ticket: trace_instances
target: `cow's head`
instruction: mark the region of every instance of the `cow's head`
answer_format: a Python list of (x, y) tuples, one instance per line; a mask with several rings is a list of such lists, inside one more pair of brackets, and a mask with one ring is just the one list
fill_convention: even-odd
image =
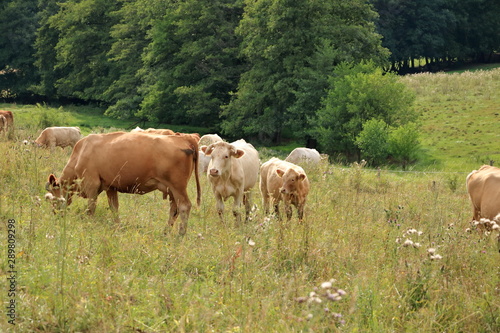
[(230, 144), (226, 142), (218, 142), (212, 144), (208, 146), (202, 146), (201, 149), (205, 155), (211, 157), (207, 172), (209, 176), (216, 177), (229, 174), (231, 172), (232, 162), (232, 158), (239, 158), (244, 155), (244, 151), (237, 148)]
[(68, 191), (63, 191), (62, 187), (60, 183), (55, 176), (56, 175), (51, 174), (48, 179), (46, 186), (46, 190), (48, 191), (45, 195), (45, 199), (50, 202), (53, 207), (54, 211), (62, 209), (65, 205), (69, 205), (70, 201), (70, 198), (66, 198)]
[(276, 171), (277, 175), (282, 178), (283, 183), (281, 189), (280, 187), (280, 192), (284, 194), (292, 194), (296, 192), (299, 185), (306, 178), (305, 174), (296, 170), (292, 168), (290, 168), (285, 171), (278, 169)]

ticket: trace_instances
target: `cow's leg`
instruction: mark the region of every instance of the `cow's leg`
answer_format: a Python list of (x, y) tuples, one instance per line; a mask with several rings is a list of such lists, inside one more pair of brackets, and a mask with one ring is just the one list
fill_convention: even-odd
[(299, 222), (301, 222), (303, 221), (304, 211), (305, 203), (299, 203), (297, 206), (297, 210)]
[(169, 220), (168, 224), (172, 227), (174, 224), (179, 214), (179, 213), (176, 201), (174, 199), (173, 193), (172, 193), (169, 188), (168, 192), (164, 193), (166, 192), (163, 193), (163, 198), (164, 200), (168, 198), (169, 196), (170, 202), (170, 213)]
[(245, 206), (246, 215), (245, 222), (248, 222), (250, 216), (251, 208), (251, 192), (249, 191), (247, 192), (245, 192), (243, 196), (243, 202)]
[(267, 185), (264, 179), (262, 178), (261, 177), (260, 184), (260, 190), (262, 197), (263, 207), (265, 215), (268, 215), (269, 213), (269, 203), (270, 197), (267, 189)]
[(284, 200), (285, 213), (288, 221), (289, 220), (290, 220), (292, 216), (292, 211), (291, 200), (289, 195), (284, 195), (283, 202)]
[(241, 208), (244, 195), (243, 190), (241, 190), (234, 196), (233, 213), (233, 214), (235, 217), (235, 226), (239, 226), (241, 223)]
[(216, 206), (217, 212), (222, 223), (223, 221), (224, 223), (224, 214), (223, 216), (224, 210), (224, 202), (222, 197), (220, 193), (216, 192), (214, 192), (216, 200)]
[(118, 213), (119, 205), (118, 196), (118, 192), (114, 189), (108, 189), (106, 192), (110, 209), (116, 222), (119, 223), (120, 221)]
[[(185, 235), (187, 228), (187, 224), (191, 207), (192, 206), (188, 196), (186, 188), (182, 188), (178, 189), (170, 188), (169, 191), (169, 195), (171, 196), (171, 200), (174, 201), (173, 205), (171, 201), (171, 210), (173, 206), (178, 213), (173, 215), (179, 215), (181, 219), (181, 222), (179, 226), (179, 235)], [(171, 219), (172, 217), (172, 211), (171, 213)]]

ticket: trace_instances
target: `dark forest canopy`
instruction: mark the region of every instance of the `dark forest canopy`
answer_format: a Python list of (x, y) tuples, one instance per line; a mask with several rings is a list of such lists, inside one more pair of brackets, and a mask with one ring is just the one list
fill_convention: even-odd
[(2, 98), (13, 98), (21, 102), (41, 100), (48, 102), (75, 101), (83, 103), (96, 103), (106, 108), (106, 114), (112, 117), (146, 119), (162, 123), (198, 125), (223, 133), (228, 137), (252, 137), (263, 141), (278, 142), (286, 130), (303, 139), (312, 132), (310, 127), (329, 88), (329, 77), (340, 63), (358, 63), (369, 60), (382, 68), (403, 72), (409, 70), (415, 59), (425, 59), (428, 66), (449, 65), (455, 62), (488, 61), (500, 47), (500, 2), (487, 0), (333, 0), (50, 0), (3, 0), (0, 5), (0, 92)]

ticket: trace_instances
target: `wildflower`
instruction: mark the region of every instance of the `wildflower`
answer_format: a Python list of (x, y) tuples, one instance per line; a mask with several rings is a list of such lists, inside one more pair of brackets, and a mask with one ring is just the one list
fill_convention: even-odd
[(313, 318), (313, 314), (309, 313), (306, 318), (307, 320), (311, 320)]
[(327, 295), (327, 299), (331, 300), (332, 301), (340, 301), (342, 298), (338, 292), (334, 292), (336, 293), (328, 293)]
[(28, 140), (23, 140), (23, 144), (26, 145), (29, 143)]
[(54, 200), (55, 197), (51, 194), (53, 193), (46, 193), (44, 197), (46, 200)]
[(401, 243), (401, 238), (399, 237), (397, 238), (396, 239), (396, 243), (399, 243), (397, 244)]
[(342, 289), (337, 289), (337, 293), (341, 296), (345, 296), (347, 293)]
[(438, 254), (434, 254), (436, 255), (431, 255), (430, 258), (432, 260), (438, 260), (442, 259), (442, 256)]
[(434, 248), (431, 248), (427, 249), (427, 251), (429, 255), (433, 255), (435, 253), (436, 249)]
[(299, 303), (303, 303), (307, 301), (309, 299), (306, 297), (297, 297), (295, 300)]
[(421, 244), (417, 242), (415, 242), (414, 244), (413, 242), (413, 247), (416, 248), (422, 247), (421, 246)]
[(332, 282), (328, 281), (329, 282), (324, 282), (321, 284), (321, 288), (326, 289), (330, 289), (332, 286)]
[(467, 228), (464, 230), (468, 233), (471, 233), (471, 228)]
[(404, 247), (413, 246), (413, 244), (414, 244), (412, 240), (408, 239), (407, 238), (403, 244)]
[(249, 239), (248, 244), (248, 245), (252, 247), (255, 246), (255, 242), (251, 239)]

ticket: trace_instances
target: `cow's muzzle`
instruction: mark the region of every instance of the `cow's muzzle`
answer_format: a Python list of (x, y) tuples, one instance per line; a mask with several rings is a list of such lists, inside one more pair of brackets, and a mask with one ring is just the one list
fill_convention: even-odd
[(215, 169), (210, 169), (209, 172), (210, 176), (214, 176), (215, 177), (220, 175), (219, 172), (219, 170)]

